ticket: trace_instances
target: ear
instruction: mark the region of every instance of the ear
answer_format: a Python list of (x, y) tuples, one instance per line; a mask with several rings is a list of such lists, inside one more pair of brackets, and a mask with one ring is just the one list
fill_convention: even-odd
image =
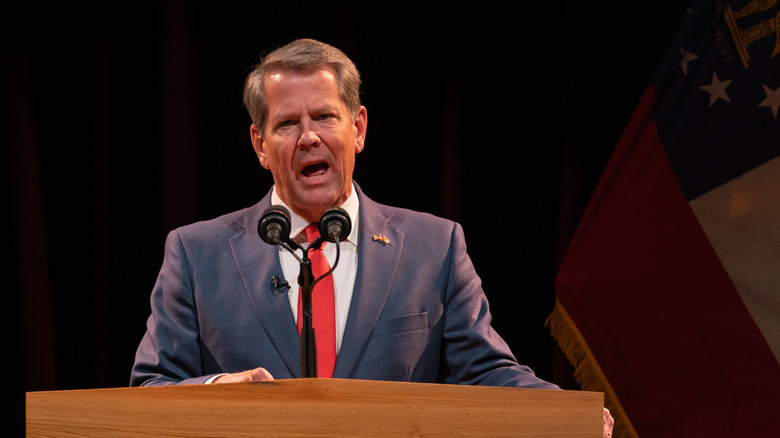
[(360, 153), (363, 149), (365, 145), (366, 134), (367, 128), (367, 111), (365, 106), (361, 106), (356, 115), (354, 125), (356, 132), (356, 147), (355, 152)]
[(264, 169), (269, 169), (268, 164), (268, 160), (267, 153), (265, 149), (265, 144), (263, 136), (253, 123), (250, 127), (250, 136), (253, 147), (261, 165)]

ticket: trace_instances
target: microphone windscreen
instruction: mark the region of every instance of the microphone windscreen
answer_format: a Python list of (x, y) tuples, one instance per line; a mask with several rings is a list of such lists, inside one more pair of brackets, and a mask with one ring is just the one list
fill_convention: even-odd
[(335, 242), (337, 238), (339, 242), (346, 240), (351, 232), (351, 220), (348, 214), (344, 209), (338, 207), (334, 207), (325, 211), (321, 217), (318, 226), (319, 231), (322, 238), (330, 242)]
[(291, 227), (291, 223), (289, 211), (285, 207), (278, 205), (272, 205), (265, 210), (258, 224), (258, 233), (265, 242), (274, 245), (279, 243), (288, 241)]

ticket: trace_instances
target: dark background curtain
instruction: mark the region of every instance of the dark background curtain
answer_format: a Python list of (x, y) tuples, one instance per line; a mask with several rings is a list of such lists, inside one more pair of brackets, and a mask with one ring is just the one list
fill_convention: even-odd
[(175, 227), (253, 205), (271, 186), (270, 174), (258, 165), (249, 141), (249, 121), (241, 102), (242, 79), (263, 51), (302, 36), (316, 38), (339, 46), (355, 61), (364, 78), (364, 103), (369, 111), (367, 147), (359, 156), (355, 178), (368, 195), (380, 202), (434, 213), (461, 222), (494, 316), (494, 325), (519, 358), (543, 377), (570, 389), (577, 387), (543, 323), (554, 302), (554, 275), (597, 179), (686, 7), (678, 2), (610, 2), (466, 3), (461, 6), (429, 7), (420, 2), (360, 6), (346, 3), (236, 2), (198, 2), (179, 0), (144, 6), (120, 3), (91, 6), (5, 3), (2, 7), (3, 174), (3, 278), (7, 284), (0, 328), (4, 349), (2, 367), (3, 395), (12, 399), (8, 426), (23, 428), (24, 391), (127, 386), (136, 346), (144, 332), (150, 292), (160, 266), (165, 235)]

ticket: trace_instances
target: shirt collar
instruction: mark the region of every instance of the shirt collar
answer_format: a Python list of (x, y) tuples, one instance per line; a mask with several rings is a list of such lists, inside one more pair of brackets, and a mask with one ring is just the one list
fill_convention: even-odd
[[(351, 193), (347, 199), (340, 207), (346, 211), (350, 218), (352, 225), (350, 234), (345, 242), (349, 242), (356, 246), (358, 241), (359, 200), (353, 183)], [(283, 206), (289, 210), (291, 222), (290, 237), (296, 236), (304, 230), (309, 223), (294, 211), (285, 203), (281, 199), (278, 195), (274, 186), (272, 190), (271, 199), (271, 205), (279, 205)]]

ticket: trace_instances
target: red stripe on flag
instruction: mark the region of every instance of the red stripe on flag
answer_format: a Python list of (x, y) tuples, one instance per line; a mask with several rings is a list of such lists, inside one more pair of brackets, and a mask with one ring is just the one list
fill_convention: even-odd
[[(618, 423), (623, 419), (623, 434), (635, 430), (641, 437), (682, 436), (768, 436), (780, 430), (777, 401), (780, 396), (780, 367), (725, 271), (680, 188), (660, 142), (652, 114), (655, 98), (652, 87), (648, 87), (601, 179), (563, 261), (557, 281), (557, 299), (581, 335), (599, 373), (607, 379), (602, 388), (612, 389), (622, 411), (615, 416)], [(575, 363), (584, 354), (569, 350), (567, 354)], [(564, 336), (557, 327), (553, 333), (560, 341)]]

